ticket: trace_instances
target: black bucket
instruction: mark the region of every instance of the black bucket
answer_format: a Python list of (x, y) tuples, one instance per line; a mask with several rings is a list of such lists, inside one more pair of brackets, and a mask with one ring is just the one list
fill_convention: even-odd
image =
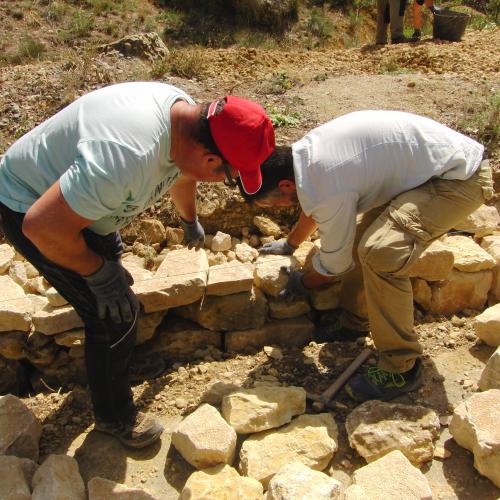
[(451, 41), (460, 41), (465, 31), (467, 25), (471, 17), (470, 14), (449, 10), (447, 9), (434, 14), (433, 31), (433, 38)]

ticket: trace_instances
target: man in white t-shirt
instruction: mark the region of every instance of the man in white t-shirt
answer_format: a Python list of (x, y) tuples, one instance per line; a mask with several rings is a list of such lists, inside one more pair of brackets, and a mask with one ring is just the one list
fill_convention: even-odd
[(112, 434), (130, 447), (144, 447), (157, 440), (163, 429), (157, 421), (135, 410), (128, 376), (131, 357), (135, 343), (139, 304), (131, 288), (132, 279), (120, 262), (122, 244), (117, 230), (168, 192), (181, 217), (185, 242), (190, 248), (203, 246), (205, 234), (196, 216), (195, 201), (197, 181), (220, 181), (238, 175), (248, 194), (257, 191), (261, 182), (260, 165), (275, 148), (272, 124), (262, 108), (254, 102), (233, 96), (205, 104), (197, 104), (186, 93), (170, 85), (151, 82), (135, 82), (109, 86), (83, 96), (15, 142), (0, 160), (0, 210), (5, 236), (75, 308), (85, 324), (85, 359), (97, 430)]
[[(315, 230), (320, 230), (321, 250), (313, 259), (313, 268), (308, 272), (290, 271), (288, 285), (282, 296), (305, 295), (309, 289), (343, 279), (339, 335), (356, 336), (370, 331), (379, 355), (378, 364), (349, 382), (346, 389), (356, 400), (380, 399), (387, 400), (419, 387), (422, 381), (421, 356), (422, 349), (413, 331), (413, 294), (408, 272), (424, 249), (491, 197), (493, 193), (490, 166), (483, 158), (484, 149), (481, 144), (428, 118), (398, 111), (359, 111), (342, 116), (313, 130), (291, 147), (278, 147), (262, 166), (263, 182), (261, 189), (251, 196), (241, 191), (247, 200), (261, 207), (288, 206), (298, 202), (302, 209), (299, 221), (286, 239), (266, 244), (260, 249), (261, 253), (290, 254)], [(366, 308), (358, 301), (364, 288)]]

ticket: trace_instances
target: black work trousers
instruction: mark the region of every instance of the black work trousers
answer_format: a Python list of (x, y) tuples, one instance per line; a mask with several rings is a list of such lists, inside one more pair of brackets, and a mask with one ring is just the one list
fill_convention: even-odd
[[(132, 323), (115, 324), (107, 317), (104, 321), (98, 317), (95, 297), (88, 287), (85, 281), (79, 274), (58, 265), (45, 258), (36, 247), (22, 232), (22, 225), (25, 214), (14, 212), (0, 202), (0, 212), (5, 236), (19, 253), (23, 255), (74, 308), (84, 322), (85, 330), (85, 361), (95, 418), (107, 422), (129, 421), (135, 417), (135, 409), (128, 375), (137, 333), (136, 317)], [(83, 235), (88, 247), (107, 260), (119, 260), (124, 248), (119, 233), (102, 236), (84, 228)]]

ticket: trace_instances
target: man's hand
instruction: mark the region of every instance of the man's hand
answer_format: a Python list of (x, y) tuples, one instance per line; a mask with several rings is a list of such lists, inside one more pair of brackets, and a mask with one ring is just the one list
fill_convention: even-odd
[(280, 269), (288, 274), (288, 281), (286, 287), (278, 295), (278, 300), (284, 300), (288, 302), (293, 300), (297, 298), (305, 297), (308, 293), (308, 289), (304, 286), (303, 281), (304, 272), (298, 271), (292, 271), (290, 267), (284, 266)]
[(108, 312), (111, 319), (114, 323), (132, 322), (139, 310), (139, 301), (130, 287), (131, 276), (119, 262), (113, 261), (105, 260), (103, 265), (94, 273), (83, 277), (96, 299), (98, 311), (98, 315), (100, 319), (105, 319)]
[(205, 239), (205, 232), (202, 226), (199, 222), (197, 216), (193, 222), (187, 222), (181, 218), (181, 224), (184, 231), (184, 237), (183, 241), (188, 247), (190, 249), (194, 247), (197, 249), (203, 247)]
[(297, 249), (291, 245), (285, 240), (277, 241), (267, 243), (258, 249), (259, 253), (264, 254), (287, 255), (291, 255)]

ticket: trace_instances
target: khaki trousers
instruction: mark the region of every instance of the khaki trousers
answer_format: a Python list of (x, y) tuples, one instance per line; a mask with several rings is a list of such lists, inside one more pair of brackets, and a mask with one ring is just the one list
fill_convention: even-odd
[[(485, 159), (472, 177), (465, 181), (455, 180), (432, 179), (420, 186), (396, 197), (389, 204), (373, 209), (362, 216), (357, 225), (354, 256), (357, 267), (343, 279), (341, 306), (343, 310), (341, 319), (344, 326), (359, 330), (369, 330), (379, 354), (379, 367), (397, 374), (411, 369), (415, 359), (421, 355), (422, 349), (413, 330), (414, 323), (413, 310), (413, 294), (409, 270), (424, 250), (435, 240), (444, 234), (493, 196), (492, 178), (489, 162)], [(366, 303), (362, 298), (364, 288)]]

